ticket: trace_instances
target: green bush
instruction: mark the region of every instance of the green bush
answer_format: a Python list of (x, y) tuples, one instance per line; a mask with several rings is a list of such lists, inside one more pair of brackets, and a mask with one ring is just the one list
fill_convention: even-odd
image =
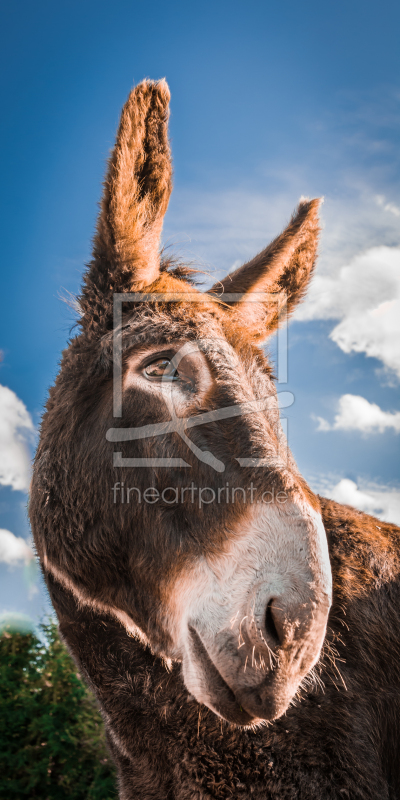
[(6, 627), (0, 635), (0, 798), (7, 800), (18, 800), (29, 797), (44, 800), (112, 800), (117, 797), (114, 767), (106, 748), (102, 720), (92, 695), (82, 681), (71, 658), (59, 638), (55, 623), (41, 625), (42, 641), (32, 633), (12, 632)]

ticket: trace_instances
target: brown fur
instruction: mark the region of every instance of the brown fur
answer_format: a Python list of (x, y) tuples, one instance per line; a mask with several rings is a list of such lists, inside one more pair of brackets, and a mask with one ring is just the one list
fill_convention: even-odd
[(112, 292), (140, 288), (151, 283), (158, 275), (160, 265), (159, 252), (161, 230), (172, 187), (172, 172), (167, 128), (169, 115), (168, 106), (170, 96), (168, 86), (164, 80), (154, 84), (146, 80), (133, 90), (123, 110), (114, 150), (109, 162), (93, 251), (93, 261), (87, 273), (81, 299), (83, 327), (90, 330), (103, 319), (106, 295), (112, 301)]
[[(303, 201), (285, 232), (252, 261), (218, 284), (204, 297), (188, 279), (188, 271), (170, 264), (159, 256), (159, 237), (171, 187), (171, 166), (167, 135), (169, 92), (165, 84), (146, 81), (133, 90), (124, 109), (108, 173), (91, 263), (81, 295), (81, 332), (64, 352), (60, 372), (50, 392), (35, 461), (30, 510), (35, 542), (64, 639), (96, 695), (105, 720), (110, 748), (118, 767), (121, 800), (209, 800), (213, 798), (288, 800), (399, 800), (400, 654), (399, 638), (400, 604), (399, 528), (315, 496), (299, 473), (291, 455), (285, 458), (271, 368), (255, 342), (278, 326), (281, 293), (285, 293), (289, 312), (303, 296), (315, 262), (318, 235), (317, 200)], [(255, 492), (285, 491), (289, 502), (322, 512), (333, 575), (333, 599), (325, 639), (316, 665), (303, 680), (286, 713), (263, 727), (244, 728), (247, 711), (235, 725), (219, 718), (187, 692), (179, 661), (173, 657), (174, 637), (168, 618), (183, 601), (173, 590), (195, 565), (205, 560), (224, 565), (250, 514), (239, 494), (234, 503), (196, 507), (186, 497), (174, 507), (165, 499), (156, 505), (113, 503), (109, 492), (116, 480), (144, 491), (149, 484), (161, 494), (168, 487), (184, 488), (192, 479), (198, 488), (253, 484)], [(117, 443), (123, 458), (181, 457), (192, 469), (113, 468), (114, 445), (108, 431), (169, 422), (159, 395), (143, 394), (134, 372), (146, 347), (157, 353), (179, 348), (183, 342), (203, 342), (202, 357), (210, 381), (184, 393), (184, 415), (193, 421), (207, 413), (207, 422), (187, 429), (192, 444), (222, 460), (226, 470), (220, 474), (196, 456), (176, 433)], [(113, 293), (145, 290), (142, 303), (124, 308), (122, 342), (125, 387), (122, 419), (112, 418), (113, 337)], [(212, 412), (259, 401), (271, 397), (271, 410), (214, 420)], [(236, 459), (241, 455), (264, 460), (265, 466), (238, 468)], [(283, 657), (292, 653), (282, 642), (276, 650)], [(265, 671), (265, 682), (275, 677), (273, 668)], [(173, 303), (159, 295), (167, 293), (179, 299)], [(264, 295), (261, 303), (254, 303), (260, 290)]]
[(72, 597), (50, 579), (49, 586), (59, 618), (61, 632), (98, 698), (110, 727), (118, 732), (119, 743), (110, 745), (120, 769), (121, 797), (185, 800), (219, 798), (289, 800), (395, 800), (400, 797), (399, 739), (400, 717), (399, 674), (400, 649), (398, 633), (400, 600), (400, 530), (352, 509), (321, 498), (334, 575), (334, 602), (330, 616), (326, 640), (313, 683), (305, 688), (285, 716), (268, 727), (252, 731), (236, 729), (217, 719), (213, 713), (189, 697), (182, 681), (178, 663), (170, 673), (161, 660), (140, 644), (127, 638), (122, 628), (108, 617), (77, 609)]

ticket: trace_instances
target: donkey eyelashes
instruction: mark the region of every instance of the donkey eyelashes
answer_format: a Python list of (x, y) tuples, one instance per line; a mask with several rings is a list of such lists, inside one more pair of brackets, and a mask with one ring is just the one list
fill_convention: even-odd
[(176, 368), (172, 359), (164, 357), (160, 357), (151, 361), (143, 368), (142, 373), (148, 381), (155, 383), (178, 383), (183, 390), (192, 393), (196, 392), (196, 382), (181, 370)]
[(141, 364), (133, 366), (133, 372), (138, 373), (151, 383), (156, 384), (168, 384), (175, 383), (184, 391), (192, 394), (199, 393), (209, 384), (209, 368), (205, 361), (204, 356), (199, 356), (199, 352), (181, 355), (180, 349), (151, 353)]
[(174, 381), (179, 380), (179, 374), (171, 359), (165, 355), (153, 358), (143, 367), (142, 372), (147, 379), (153, 381), (161, 381), (159, 380)]

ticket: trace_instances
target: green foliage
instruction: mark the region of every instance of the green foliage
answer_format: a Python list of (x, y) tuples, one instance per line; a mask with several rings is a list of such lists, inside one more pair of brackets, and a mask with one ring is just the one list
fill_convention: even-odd
[(117, 797), (114, 767), (106, 748), (102, 720), (92, 695), (82, 681), (71, 658), (59, 638), (55, 624), (42, 625), (43, 642), (32, 633), (9, 632), (6, 628), (0, 636), (0, 799), (5, 800), (22, 800), (26, 798), (49, 800), (111, 800)]

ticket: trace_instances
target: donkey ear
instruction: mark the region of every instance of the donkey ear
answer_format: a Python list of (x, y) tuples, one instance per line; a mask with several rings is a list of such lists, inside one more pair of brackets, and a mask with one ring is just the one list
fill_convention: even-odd
[[(282, 305), (289, 315), (305, 294), (315, 264), (319, 234), (318, 210), (321, 201), (317, 199), (301, 201), (288, 226), (275, 240), (253, 259), (213, 286), (210, 292), (218, 295), (223, 302), (226, 294), (226, 303), (232, 307), (231, 316), (234, 323), (242, 325), (249, 331), (251, 337), (257, 340), (263, 340), (277, 328)], [(231, 294), (238, 294), (237, 299)]]
[(80, 302), (83, 311), (82, 326), (87, 329), (98, 326), (106, 314), (113, 293), (140, 289), (151, 284), (158, 277), (160, 266), (160, 238), (163, 220), (168, 204), (172, 186), (172, 169), (168, 133), (169, 101), (170, 95), (166, 80), (155, 82), (146, 80), (133, 89), (123, 109), (114, 149), (109, 160), (93, 249), (93, 259), (86, 274)]

